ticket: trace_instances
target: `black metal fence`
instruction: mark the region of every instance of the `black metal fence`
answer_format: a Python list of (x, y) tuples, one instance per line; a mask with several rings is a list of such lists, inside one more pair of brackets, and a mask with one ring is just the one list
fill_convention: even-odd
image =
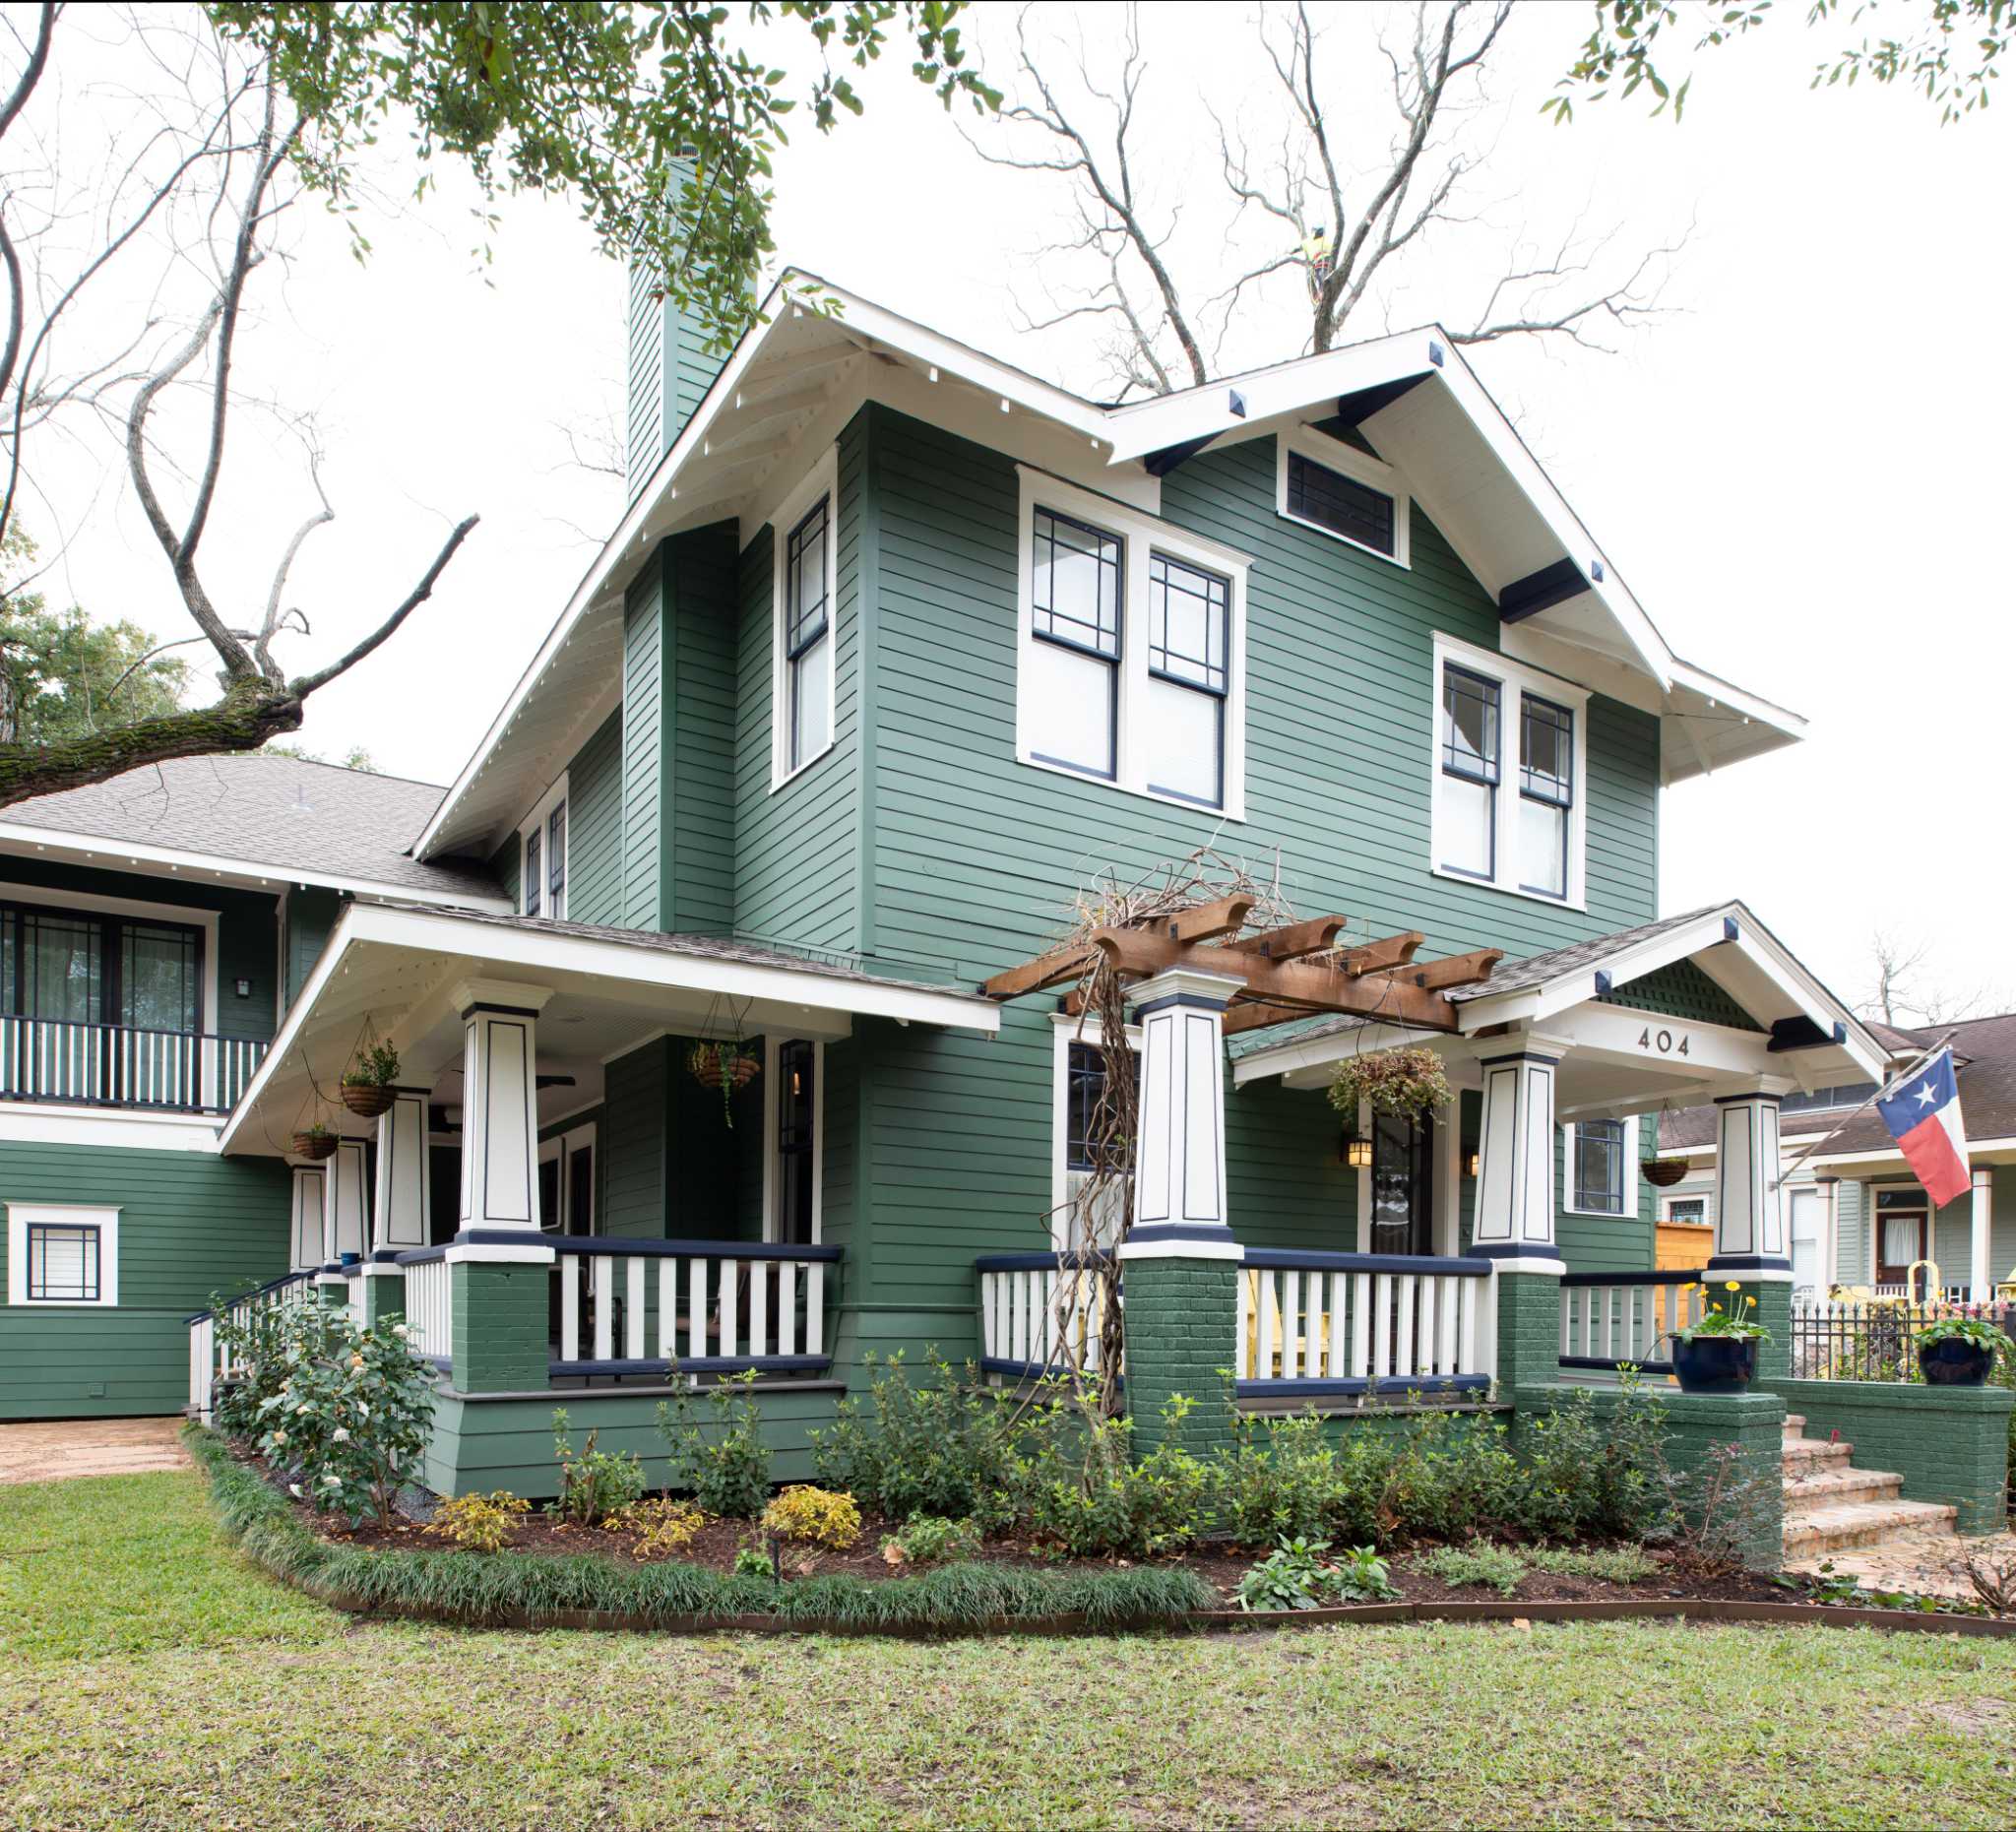
[(1901, 1301), (1854, 1302), (1823, 1300), (1795, 1303), (1792, 1320), (1792, 1370), (1793, 1378), (1913, 1382), (1920, 1378), (1914, 1341), (1917, 1334), (1936, 1319), (1958, 1315), (1978, 1315), (1995, 1323), (2016, 1340), (2016, 1305), (1913, 1304)]

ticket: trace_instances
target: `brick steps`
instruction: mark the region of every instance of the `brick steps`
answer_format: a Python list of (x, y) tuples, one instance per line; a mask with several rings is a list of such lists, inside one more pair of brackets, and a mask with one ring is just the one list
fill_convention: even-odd
[(1836, 1551), (1886, 1547), (1900, 1536), (1952, 1535), (1958, 1514), (1955, 1507), (1901, 1499), (1902, 1476), (1889, 1472), (1857, 1470), (1852, 1464), (1853, 1446), (1840, 1440), (1814, 1441), (1803, 1438), (1804, 1417), (1787, 1415), (1784, 1439), (1784, 1556), (1789, 1560), (1810, 1560)]

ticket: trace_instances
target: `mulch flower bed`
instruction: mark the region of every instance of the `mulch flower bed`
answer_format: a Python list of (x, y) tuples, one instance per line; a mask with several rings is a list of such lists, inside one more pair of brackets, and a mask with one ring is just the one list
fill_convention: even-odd
[[(507, 1548), (491, 1556), (595, 1555), (624, 1566), (675, 1561), (724, 1573), (732, 1571), (738, 1549), (766, 1542), (755, 1522), (712, 1520), (682, 1549), (656, 1558), (636, 1552), (634, 1532), (575, 1524), (536, 1508), (511, 1524)], [(1509, 1600), (1542, 1602), (1666, 1599), (1783, 1602), (1788, 1594), (1768, 1577), (1747, 1573), (1717, 1577), (1691, 1571), (1654, 1549), (1655, 1572), (1637, 1584), (1529, 1571), (1520, 1579)], [(1165, 1559), (1076, 1559), (1051, 1553), (1028, 1542), (1004, 1539), (984, 1543), (980, 1562), (1077, 1574), (1148, 1564), (1188, 1569), (1209, 1584), (1231, 1609), (1238, 1582), (1263, 1552), (1210, 1544)], [(838, 1575), (876, 1581), (916, 1574), (921, 1566), (886, 1560), (882, 1543), (897, 1527), (878, 1516), (865, 1513), (859, 1540), (845, 1551), (781, 1542), (781, 1564), (786, 1579)], [(351, 1527), (294, 1503), (302, 1523), (330, 1544), (426, 1553), (451, 1550), (453, 1542), (410, 1521)], [(1452, 1586), (1416, 1567), (1409, 1549), (1387, 1554), (1391, 1581), (1405, 1603), (1501, 1601), (1498, 1590), (1476, 1585)]]

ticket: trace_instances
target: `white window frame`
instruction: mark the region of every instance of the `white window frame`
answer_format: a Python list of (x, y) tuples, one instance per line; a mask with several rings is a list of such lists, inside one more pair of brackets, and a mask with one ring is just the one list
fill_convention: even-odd
[[(837, 574), (840, 539), (840, 504), (837, 446), (829, 446), (813, 463), (806, 475), (773, 515), (773, 593), (772, 749), (771, 793), (803, 774), (834, 749), (838, 741), (837, 689), (839, 675), (840, 610)], [(788, 564), (789, 536), (824, 494), (828, 499), (828, 531), (825, 544), (826, 596), (828, 607), (828, 641), (833, 647), (827, 678), (827, 743), (793, 768), (789, 761), (789, 688), (786, 656)]]
[(575, 811), (569, 797), (569, 775), (563, 771), (519, 825), (519, 915), (527, 914), (527, 880), (526, 857), (530, 836), (536, 832), (541, 836), (540, 876), (541, 900), (539, 919), (568, 920), (566, 911), (555, 915), (549, 906), (550, 864), (545, 852), (551, 841), (546, 822), (557, 807), (567, 802), (567, 816), (563, 832), (563, 889), (570, 910), (573, 887), (571, 853)]
[[(1411, 498), (1404, 479), (1393, 466), (1304, 425), (1284, 430), (1277, 438), (1276, 509), (1279, 517), (1387, 563), (1411, 570)], [(1394, 550), (1391, 554), (1291, 511), (1289, 504), (1289, 460), (1291, 452), (1391, 498), (1394, 506)]]
[[(1691, 1191), (1682, 1190), (1661, 1195), (1659, 1220), (1662, 1225), (1697, 1227), (1713, 1231), (1713, 1196), (1711, 1190), (1704, 1188)], [(1683, 1202), (1699, 1203), (1703, 1214), (1698, 1222), (1682, 1220), (1672, 1214), (1673, 1206)]]
[[(1050, 1229), (1053, 1251), (1064, 1251), (1067, 1245), (1065, 1205), (1068, 1201), (1069, 1073), (1070, 1049), (1073, 1042), (1102, 1047), (1104, 1034), (1099, 1019), (1057, 1013), (1052, 1016), (1052, 1127), (1050, 1161)], [(1128, 1045), (1139, 1056), (1143, 1034), (1140, 1026), (1128, 1025), (1126, 1032)]]
[[(10, 1306), (60, 1309), (92, 1309), (117, 1306), (118, 1300), (118, 1239), (120, 1208), (97, 1205), (8, 1202), (8, 1302)], [(98, 1229), (99, 1295), (94, 1299), (30, 1298), (28, 1238), (31, 1226), (64, 1227), (90, 1226)]]
[[(1589, 787), (1587, 762), (1589, 691), (1567, 680), (1437, 632), (1435, 636), (1428, 753), (1431, 782), (1430, 874), (1455, 882), (1564, 909), (1586, 910), (1586, 839)], [(1493, 877), (1488, 879), (1442, 865), (1445, 787), (1441, 748), (1445, 672), (1450, 665), (1493, 680), (1499, 687), (1500, 759), (1493, 814), (1494, 829)], [(1521, 731), (1521, 695), (1528, 693), (1562, 707), (1573, 715), (1573, 767), (1575, 775), (1567, 827), (1567, 895), (1561, 899), (1518, 886), (1516, 857)]]
[[(1158, 801), (1215, 821), (1245, 821), (1246, 612), (1248, 556), (1029, 466), (1018, 466), (1021, 482), (1017, 541), (1017, 761), (1028, 767)], [(1024, 684), (1031, 680), (1038, 638), (1034, 631), (1033, 571), (1034, 516), (1040, 507), (1090, 525), (1118, 539), (1124, 548), (1114, 775), (1111, 779), (1037, 757)], [(1228, 583), (1228, 690), (1224, 703), (1224, 796), (1222, 808), (1150, 788), (1147, 735), (1150, 561), (1157, 552), (1224, 578)]]
[(811, 1244), (823, 1244), (823, 1179), (827, 1086), (826, 1041), (788, 1033), (765, 1034), (763, 1077), (763, 1184), (762, 1189), (763, 1240), (775, 1244), (783, 1239), (780, 1214), (781, 1178), (778, 1173), (779, 1059), (782, 1045), (792, 1041), (810, 1042), (813, 1050), (813, 1106)]
[(1639, 1118), (1633, 1114), (1622, 1118), (1624, 1166), (1621, 1196), (1622, 1206), (1618, 1211), (1582, 1208), (1574, 1203), (1576, 1181), (1574, 1171), (1577, 1125), (1572, 1121), (1562, 1126), (1562, 1175), (1561, 1208), (1563, 1213), (1614, 1221), (1634, 1221), (1639, 1215), (1639, 1189), (1641, 1170), (1639, 1160)]
[(539, 1232), (557, 1234), (572, 1233), (593, 1234), (595, 1231), (597, 1193), (593, 1180), (590, 1187), (588, 1225), (577, 1230), (571, 1226), (575, 1218), (567, 1213), (570, 1196), (570, 1159), (582, 1149), (595, 1150), (598, 1145), (598, 1126), (592, 1121), (540, 1141), (537, 1154), (538, 1165), (556, 1161), (559, 1165), (557, 1185), (560, 1213), (550, 1221), (542, 1214), (539, 1219)]

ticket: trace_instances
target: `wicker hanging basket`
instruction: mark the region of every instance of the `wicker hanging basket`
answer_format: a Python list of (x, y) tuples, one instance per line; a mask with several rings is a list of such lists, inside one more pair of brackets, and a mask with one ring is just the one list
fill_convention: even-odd
[(326, 1160), (334, 1154), (338, 1141), (335, 1133), (298, 1131), (291, 1136), (290, 1149), (294, 1155), (316, 1162)]
[(339, 1086), (339, 1098), (347, 1109), (360, 1117), (374, 1118), (389, 1110), (395, 1103), (396, 1093), (394, 1087), (372, 1083), (354, 1083), (346, 1081)]
[(1642, 1173), (1647, 1181), (1659, 1188), (1670, 1188), (1683, 1180), (1690, 1169), (1684, 1160), (1670, 1159), (1655, 1159), (1646, 1161), (1641, 1166)]
[(703, 1042), (695, 1045), (688, 1058), (689, 1070), (703, 1087), (716, 1092), (738, 1092), (749, 1085), (761, 1072), (761, 1058), (736, 1044), (720, 1044)]

